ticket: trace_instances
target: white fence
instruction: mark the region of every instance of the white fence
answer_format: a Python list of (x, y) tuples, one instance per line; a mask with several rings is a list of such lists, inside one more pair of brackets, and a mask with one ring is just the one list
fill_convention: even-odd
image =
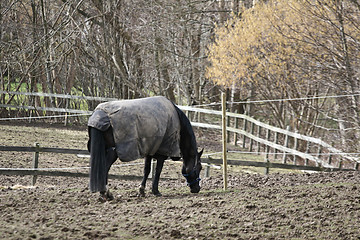
[[(227, 112), (225, 118), (228, 118), (228, 125), (226, 129), (228, 133), (234, 134), (235, 144), (240, 140), (244, 148), (247, 147), (250, 152), (260, 153), (260, 147), (264, 148), (264, 162), (251, 162), (245, 161), (229, 160), (229, 163), (237, 165), (244, 165), (271, 168), (269, 167), (315, 170), (332, 170), (349, 169), (358, 170), (360, 161), (359, 158), (343, 152), (333, 147), (320, 139), (315, 138), (303, 135), (266, 124), (246, 115)], [(178, 107), (189, 114), (192, 125), (196, 127), (219, 130), (222, 130), (221, 121), (222, 117), (222, 112), (216, 110), (186, 106), (180, 106)], [(24, 96), (43, 97), (49, 97), (59, 99), (69, 99), (73, 101), (93, 101), (100, 102), (118, 100), (114, 98), (108, 98), (41, 93), (34, 93), (12, 92), (0, 91), (0, 94), (9, 96), (1, 99), (10, 99), (18, 95), (21, 100)], [(0, 108), (29, 110), (51, 112), (90, 115), (92, 111), (57, 107), (12, 105), (10, 100), (2, 104), (0, 104)], [(212, 159), (203, 159), (204, 162), (220, 164), (220, 160)], [(195, 117), (191, 117), (191, 113), (198, 115)], [(281, 159), (277, 158), (281, 155)]]

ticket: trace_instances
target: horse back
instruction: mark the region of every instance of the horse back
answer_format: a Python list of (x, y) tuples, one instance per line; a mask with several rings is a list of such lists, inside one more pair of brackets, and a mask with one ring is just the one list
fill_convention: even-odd
[[(112, 127), (116, 151), (119, 158), (123, 161), (131, 161), (145, 156), (158, 154), (173, 157), (181, 157), (179, 144), (180, 138), (180, 124), (178, 114), (172, 103), (164, 97), (151, 97), (141, 99), (116, 101), (103, 103), (98, 106), (95, 111), (95, 116), (90, 118), (88, 123), (95, 127), (104, 129)], [(101, 124), (96, 121), (103, 121)]]

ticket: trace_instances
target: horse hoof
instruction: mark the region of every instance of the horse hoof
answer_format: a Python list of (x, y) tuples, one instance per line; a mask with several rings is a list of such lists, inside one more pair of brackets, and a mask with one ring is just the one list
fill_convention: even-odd
[(161, 197), (163, 195), (159, 192), (153, 192), (153, 194), (157, 197)]
[(114, 197), (112, 193), (108, 190), (107, 192), (106, 190), (106, 197), (107, 201), (115, 200), (114, 199)]
[(98, 200), (103, 203), (107, 201), (115, 200), (114, 199), (114, 197), (112, 193), (108, 190), (106, 192), (102, 192), (101, 191), (100, 196)]
[(145, 189), (142, 187), (140, 187), (139, 192), (139, 197), (145, 197)]
[(107, 201), (105, 197), (106, 196), (101, 196), (103, 195), (99, 196), (98, 201), (101, 203), (105, 203)]

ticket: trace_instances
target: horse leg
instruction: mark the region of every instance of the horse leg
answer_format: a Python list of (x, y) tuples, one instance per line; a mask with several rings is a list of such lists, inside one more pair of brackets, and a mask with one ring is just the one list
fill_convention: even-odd
[[(106, 152), (106, 186), (108, 183), (108, 173), (112, 164), (117, 160), (117, 155), (114, 148), (108, 148)], [(106, 191), (100, 192), (100, 198), (101, 198), (105, 201), (109, 201), (114, 199), (113, 195), (108, 188)]]
[(151, 170), (151, 163), (152, 157), (150, 156), (146, 156), (145, 158), (144, 169), (144, 173), (141, 185), (139, 191), (139, 193), (141, 197), (145, 197), (145, 192), (146, 182), (148, 178), (149, 174)]
[(161, 193), (159, 192), (158, 187), (160, 176), (164, 163), (164, 161), (168, 158), (164, 156), (159, 156), (158, 155), (157, 160), (155, 175), (153, 180), (152, 189), (152, 193), (156, 196), (161, 196)]
[[(108, 173), (112, 165), (117, 159), (117, 155), (114, 146), (116, 145), (115, 144), (112, 132), (112, 128), (110, 128), (104, 133), (104, 137), (106, 145), (106, 186), (108, 183)], [(109, 190), (110, 189), (106, 189), (106, 191), (100, 192), (100, 198), (105, 201), (109, 201), (115, 199)]]

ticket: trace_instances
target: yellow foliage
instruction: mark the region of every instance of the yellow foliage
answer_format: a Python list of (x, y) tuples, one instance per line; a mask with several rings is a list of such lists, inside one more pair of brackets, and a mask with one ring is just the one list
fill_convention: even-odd
[[(206, 76), (219, 85), (230, 86), (234, 84), (242, 85), (249, 83), (262, 84), (262, 81), (271, 81), (276, 86), (285, 87), (289, 84), (300, 84), (305, 77), (309, 77), (309, 72), (305, 72), (307, 68), (325, 65), (325, 61), (334, 61), (330, 58), (341, 56), (341, 45), (339, 41), (339, 35), (337, 23), (337, 1), (329, 0), (317, 1), (295, 0), (270, 0), (265, 3), (260, 3), (251, 9), (243, 10), (241, 17), (233, 16), (223, 27), (217, 27), (215, 31), (216, 39), (214, 43), (209, 46), (208, 58), (211, 64), (207, 69)], [(345, 19), (345, 25), (346, 33), (350, 35), (355, 39), (360, 40), (359, 31), (351, 20)]]

